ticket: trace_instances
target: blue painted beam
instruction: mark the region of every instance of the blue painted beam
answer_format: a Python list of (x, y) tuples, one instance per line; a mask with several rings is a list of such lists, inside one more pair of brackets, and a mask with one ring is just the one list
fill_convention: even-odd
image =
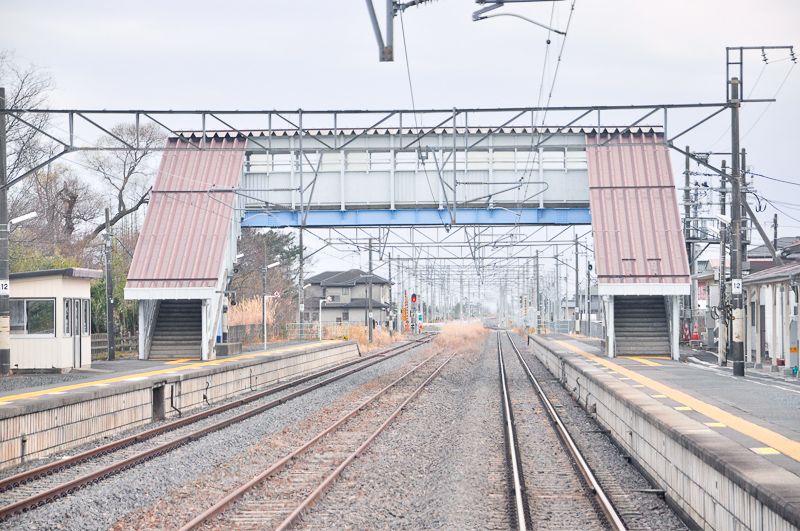
[[(439, 226), (449, 223), (450, 219), (447, 210), (425, 209), (402, 209), (398, 210), (311, 210), (308, 214), (306, 227), (313, 228), (342, 227), (408, 226)], [(589, 225), (591, 221), (590, 208), (525, 208), (508, 210), (504, 209), (461, 209), (457, 211), (456, 225), (507, 226), (518, 223), (522, 225)], [(242, 227), (300, 227), (300, 212), (293, 211), (247, 211), (242, 220)]]

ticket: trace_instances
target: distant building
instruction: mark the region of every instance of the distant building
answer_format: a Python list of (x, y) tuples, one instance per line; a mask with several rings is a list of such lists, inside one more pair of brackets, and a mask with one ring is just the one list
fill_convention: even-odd
[[(327, 271), (305, 279), (311, 286), (306, 289), (305, 302), (304, 321), (319, 321), (320, 301), (330, 296), (332, 301), (322, 303), (322, 322), (348, 322), (354, 324), (365, 324), (367, 319), (368, 297), (370, 274), (358, 269), (352, 269), (348, 271)], [(372, 274), (372, 305), (373, 317), (382, 327), (388, 323), (390, 285), (385, 278)]]

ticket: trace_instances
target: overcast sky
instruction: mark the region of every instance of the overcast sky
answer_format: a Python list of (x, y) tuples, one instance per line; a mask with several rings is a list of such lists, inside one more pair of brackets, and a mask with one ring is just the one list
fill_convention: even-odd
[[(52, 97), (52, 108), (121, 109), (369, 109), (412, 108), (399, 16), (395, 25), (395, 62), (381, 63), (364, 1), (318, 0), (213, 2), (207, 1), (1, 1), (0, 49), (14, 50), (18, 61), (34, 63), (50, 71), (58, 86)], [(725, 46), (800, 45), (800, 3), (796, 0), (675, 0), (668, 2), (633, 0), (577, 0), (550, 105), (595, 105), (722, 102), (725, 95)], [(552, 64), (563, 42), (542, 29), (507, 15), (474, 23), (470, 14), (481, 6), (466, 0), (443, 0), (407, 10), (403, 17), (416, 108), (534, 106), (538, 101), (546, 51)], [(748, 162), (756, 173), (798, 183), (800, 67), (792, 70), (787, 51), (769, 53), (766, 68), (758, 50), (745, 55), (745, 92), (753, 98), (779, 98), (773, 105), (749, 104), (742, 109), (742, 146), (748, 150)], [(729, 113), (725, 113), (679, 143), (698, 151), (729, 151)], [(492, 13), (518, 13), (561, 29), (566, 26), (572, 0), (536, 5), (508, 4)], [(800, 187), (760, 180), (755, 183), (766, 198), (783, 201), (782, 210), (800, 221)], [(800, 235), (800, 222), (780, 214), (781, 235)], [(676, 175), (683, 170), (681, 158), (672, 159)], [(374, 0), (383, 25), (384, 1)], [(765, 224), (775, 212), (770, 206), (761, 216)], [(552, 68), (543, 77), (552, 80)]]

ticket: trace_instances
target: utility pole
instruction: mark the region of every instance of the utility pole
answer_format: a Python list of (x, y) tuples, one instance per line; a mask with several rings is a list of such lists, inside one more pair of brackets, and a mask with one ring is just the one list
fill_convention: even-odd
[(589, 253), (587, 248), (586, 284), (586, 335), (591, 337), (591, 292), (590, 288), (591, 284), (591, 265), (589, 261)]
[(464, 315), (463, 308), (464, 293), (463, 286), (463, 271), (460, 275), (460, 290), (459, 295), (460, 293), (459, 300), (459, 318), (462, 322), (463, 320)]
[[(689, 261), (690, 275), (694, 275), (696, 266), (694, 259), (694, 244), (689, 240), (693, 237), (692, 230), (692, 215), (691, 194), (690, 190), (691, 186), (690, 173), (691, 168), (690, 164), (691, 160), (688, 154), (691, 153), (690, 146), (686, 146), (685, 171), (684, 205), (685, 211), (684, 228), (687, 254)], [(694, 312), (697, 307), (697, 292), (692, 282), (692, 288), (688, 297), (689, 307), (689, 322), (688, 326), (690, 331), (694, 331)]]
[[(719, 252), (720, 257), (719, 278), (719, 283), (718, 350), (718, 364), (722, 366), (727, 365), (727, 321), (726, 298), (726, 275), (725, 271), (726, 255), (725, 242), (727, 228), (721, 223), (719, 239), (720, 237)], [(721, 178), (720, 209), (722, 215), (726, 215), (726, 180)], [(721, 171), (726, 174), (726, 161), (722, 160)]]
[(558, 254), (558, 246), (556, 246), (556, 250), (554, 255), (555, 265), (555, 281), (556, 303), (554, 323), (554, 329), (556, 326), (556, 322), (560, 320), (561, 315), (560, 314), (561, 309), (560, 300), (560, 284)]
[(773, 246), (776, 250), (777, 252), (778, 248), (778, 217), (777, 212), (775, 215), (774, 213), (773, 223), (773, 227), (774, 231), (773, 236)]
[(731, 81), (731, 95), (732, 125), (731, 129), (732, 139), (732, 222), (731, 267), (732, 303), (733, 314), (732, 319), (733, 336), (731, 354), (733, 361), (733, 376), (745, 376), (744, 345), (745, 319), (744, 315), (742, 281), (742, 262), (741, 249), (742, 239), (741, 228), (742, 216), (739, 129), (739, 107), (740, 103), (739, 88), (739, 79), (734, 77)]
[[(0, 112), (0, 374), (5, 375), (10, 374), (11, 359), (10, 344), (10, 299), (9, 280), (8, 211), (7, 198), (6, 129), (6, 115)], [(0, 111), (5, 110), (6, 106), (5, 93), (5, 88), (0, 87)]]
[(392, 280), (392, 264), (391, 253), (389, 253), (389, 313), (388, 324), (390, 337), (393, 337), (393, 325), (392, 321), (393, 301), (392, 293), (393, 289)]
[(373, 341), (373, 310), (372, 305), (373, 289), (373, 272), (372, 249), (372, 238), (369, 238), (369, 249), (368, 253), (369, 261), (368, 293), (368, 319), (369, 341), (371, 344)]
[(115, 359), (115, 341), (114, 318), (113, 281), (112, 250), (112, 239), (109, 208), (105, 208), (105, 247), (106, 269), (106, 293), (107, 333), (107, 357), (110, 362)]

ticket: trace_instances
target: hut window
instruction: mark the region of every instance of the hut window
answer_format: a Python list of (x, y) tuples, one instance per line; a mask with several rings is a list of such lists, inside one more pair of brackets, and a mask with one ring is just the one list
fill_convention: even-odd
[(11, 332), (15, 335), (38, 335), (55, 336), (55, 299), (10, 299), (11, 321)]

